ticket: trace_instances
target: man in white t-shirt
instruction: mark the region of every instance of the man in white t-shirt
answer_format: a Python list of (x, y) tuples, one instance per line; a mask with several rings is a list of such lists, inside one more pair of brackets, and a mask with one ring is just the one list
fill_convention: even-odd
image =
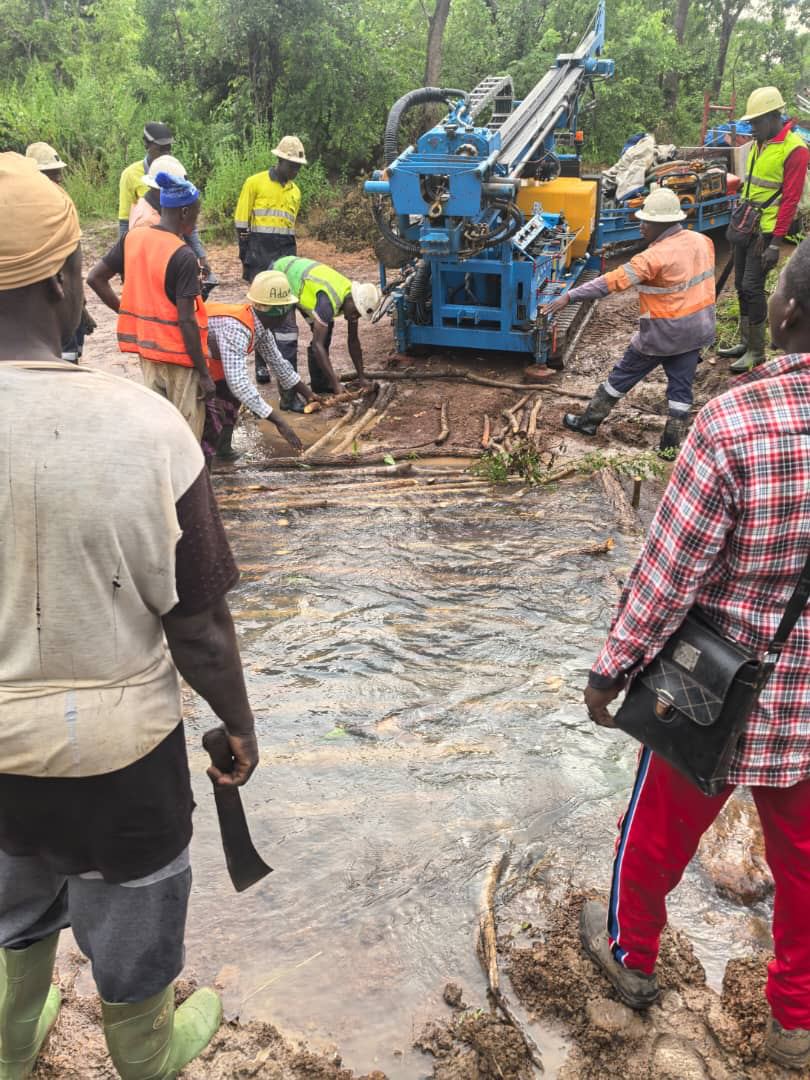
[(180, 706), (178, 670), (225, 723), (234, 760), (232, 773), (210, 772), (219, 784), (243, 784), (257, 765), (257, 746), (226, 594), (239, 577), (215, 505), (199, 444), (172, 404), (136, 383), (60, 361), (61, 336), (78, 322), (82, 293), (78, 219), (70, 198), (18, 154), (0, 153), (0, 720), (0, 1076), (26, 1077), (58, 1013), (60, 998), (52, 978), (59, 931), (69, 926), (93, 966), (111, 1058), (123, 1078), (171, 1077), (206, 1046), (221, 1020), (220, 1000), (212, 990), (199, 990), (175, 1012), (173, 982), (183, 966), (183, 938), (190, 883), (188, 852), (193, 804)]

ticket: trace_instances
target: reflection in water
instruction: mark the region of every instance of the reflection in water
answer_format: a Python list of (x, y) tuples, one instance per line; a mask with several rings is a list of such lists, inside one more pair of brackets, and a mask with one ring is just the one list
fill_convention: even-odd
[[(192, 757), (197, 795), (194, 890), (188, 936), (189, 966), (203, 979), (219, 974), (229, 1012), (267, 1019), (318, 1044), (337, 1043), (347, 1065), (362, 1070), (381, 1068), (394, 1077), (424, 1076), (430, 1065), (409, 1047), (422, 1021), (442, 1013), (441, 990), (448, 979), (463, 983), (468, 1001), (484, 1003), (473, 941), (481, 881), (504, 843), (567, 868), (578, 884), (605, 886), (616, 820), (626, 797), (635, 755), (629, 740), (591, 726), (580, 707), (581, 688), (616, 598), (616, 580), (634, 554), (620, 539), (609, 556), (570, 555), (571, 550), (610, 535), (610, 514), (597, 490), (586, 485), (523, 495), (477, 483), (279, 474), (245, 471), (217, 478), (218, 495), (243, 577), (231, 597), (263, 751), (263, 765), (243, 793), (255, 841), (276, 872), (244, 895), (233, 895), (226, 877), (201, 752)], [(719, 903), (697, 870), (691, 870), (671, 909), (676, 922), (687, 925), (715, 980), (722, 969), (731, 928), (717, 928), (718, 913), (743, 925), (742, 916)], [(188, 727), (193, 742), (211, 719), (201, 707)]]

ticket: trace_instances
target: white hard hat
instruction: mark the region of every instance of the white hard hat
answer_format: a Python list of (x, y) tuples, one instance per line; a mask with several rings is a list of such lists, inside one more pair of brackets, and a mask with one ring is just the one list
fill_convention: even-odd
[(745, 115), (741, 117), (741, 121), (749, 121), (772, 112), (781, 111), (785, 106), (784, 98), (776, 87), (768, 86), (759, 88), (753, 91), (748, 98)]
[(371, 283), (351, 282), (351, 296), (362, 319), (371, 320), (381, 300), (381, 291), (376, 284)]
[(67, 167), (66, 163), (62, 160), (54, 148), (45, 142), (36, 142), (29, 145), (26, 149), (25, 156), (34, 161), (40, 171), (44, 172), (53, 171)]
[(635, 217), (641, 220), (656, 223), (675, 223), (683, 220), (688, 216), (682, 210), (678, 196), (672, 189), (651, 184), (651, 189), (644, 201), (642, 208), (636, 212)]
[(256, 275), (247, 293), (247, 298), (253, 305), (259, 309), (270, 307), (291, 305), (296, 303), (298, 298), (291, 290), (288, 279), (283, 272), (274, 270), (267, 270)]
[(141, 182), (147, 186), (154, 189), (159, 190), (159, 186), (154, 178), (162, 171), (170, 175), (186, 178), (187, 174), (185, 168), (180, 161), (171, 155), (162, 155), (154, 160), (151, 164), (148, 173), (141, 177)]
[(278, 157), (301, 165), (306, 165), (307, 163), (303, 144), (299, 138), (295, 136), (284, 136), (279, 142), (272, 152)]

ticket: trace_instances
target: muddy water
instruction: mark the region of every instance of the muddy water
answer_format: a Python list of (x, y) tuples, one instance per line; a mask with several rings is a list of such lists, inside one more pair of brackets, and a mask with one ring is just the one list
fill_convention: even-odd
[[(634, 751), (628, 740), (589, 726), (580, 704), (580, 690), (635, 547), (614, 531), (600, 491), (586, 482), (540, 493), (436, 481), (270, 473), (244, 468), (219, 473), (215, 485), (244, 577), (232, 597), (264, 761), (243, 795), (257, 844), (276, 872), (241, 897), (233, 893), (225, 876), (202, 754), (192, 757), (196, 789), (195, 886), (188, 937), (188, 964), (202, 979), (220, 978), (228, 1013), (267, 1019), (320, 1045), (338, 1045), (346, 1064), (358, 1070), (381, 1068), (394, 1077), (417, 1077), (429, 1072), (429, 1061), (409, 1048), (421, 1022), (442, 1012), (441, 990), (449, 978), (462, 983), (467, 1001), (485, 1003), (472, 939), (482, 881), (491, 862), (510, 841), (522, 856), (555, 860), (581, 885), (606, 884), (614, 827), (632, 775)], [(716, 981), (733, 941), (744, 951), (749, 923), (693, 870), (672, 907), (673, 919), (689, 931)], [(617, 546), (608, 556), (583, 555), (576, 550), (613, 535)], [(553, 1076), (559, 1041), (542, 1032)], [(211, 718), (198, 706), (191, 729), (202, 731)]]

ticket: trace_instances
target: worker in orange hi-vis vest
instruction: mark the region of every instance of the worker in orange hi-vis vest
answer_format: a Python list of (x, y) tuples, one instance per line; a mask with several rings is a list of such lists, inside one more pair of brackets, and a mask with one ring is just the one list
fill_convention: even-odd
[[(200, 192), (189, 180), (160, 171), (155, 178), (161, 190), (161, 217), (158, 225), (133, 229), (122, 238), (93, 266), (86, 282), (106, 305), (118, 313), (118, 348), (140, 356), (145, 384), (171, 401), (188, 422), (198, 439), (202, 438), (207, 400), (215, 398), (215, 386), (208, 369), (207, 318), (201, 296), (200, 268), (196, 257), (184, 240), (196, 227), (200, 206)], [(109, 283), (114, 275), (125, 276), (120, 300)]]

